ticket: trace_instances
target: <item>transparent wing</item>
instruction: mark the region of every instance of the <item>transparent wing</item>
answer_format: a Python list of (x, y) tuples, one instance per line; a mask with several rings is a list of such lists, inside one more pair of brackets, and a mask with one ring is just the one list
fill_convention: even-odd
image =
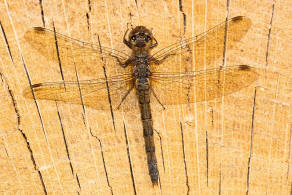
[(49, 60), (53, 61), (60, 62), (62, 67), (69, 70), (74, 70), (74, 65), (76, 65), (78, 71), (81, 75), (83, 73), (87, 75), (90, 74), (95, 76), (103, 73), (102, 65), (106, 64), (107, 73), (109, 77), (114, 75), (126, 73), (131, 73), (131, 67), (126, 68), (122, 68), (117, 62), (116, 58), (123, 62), (123, 61), (127, 60), (129, 56), (123, 52), (102, 46), (80, 41), (61, 34), (57, 33), (52, 30), (41, 27), (34, 27), (26, 32), (24, 36), (25, 40), (38, 52)]
[[(203, 33), (196, 36), (171, 45), (167, 47), (160, 50), (152, 55), (152, 59), (156, 59), (159, 63), (158, 65), (153, 63), (152, 68), (152, 72), (178, 72), (182, 71), (185, 72), (201, 70), (206, 65), (206, 69), (215, 68), (213, 62), (218, 58), (223, 56), (224, 46), (227, 50), (233, 47), (235, 43), (241, 39), (247, 32), (251, 25), (251, 20), (246, 17), (240, 16), (232, 18), (228, 21), (220, 24)], [(226, 42), (225, 39), (225, 34), (227, 33)], [(226, 29), (226, 23), (229, 26)]]
[[(75, 104), (82, 104), (81, 97), (82, 93), (83, 104), (92, 108), (99, 110), (105, 110), (110, 109), (110, 104), (112, 105), (112, 109), (116, 109), (121, 102), (123, 97), (133, 86), (133, 80), (130, 75), (123, 78), (117, 78), (105, 81), (105, 79), (84, 80), (79, 82), (53, 82), (41, 83), (32, 85), (32, 90), (34, 91), (34, 95), (36, 99), (52, 100), (59, 101), (67, 102)], [(28, 98), (33, 98), (31, 88), (27, 88), (23, 93), (24, 96)], [(128, 96), (126, 100), (122, 105), (126, 102), (130, 103), (132, 101), (136, 101), (135, 98), (129, 99), (135, 96)]]
[(180, 73), (181, 72), (173, 73), (153, 73), (151, 80), (151, 87), (155, 93), (157, 97), (163, 105), (184, 104), (215, 99), (229, 94), (239, 90), (253, 83), (258, 78), (258, 74), (255, 68), (245, 65), (239, 65), (237, 66), (231, 66), (219, 69), (215, 69), (192, 72)]

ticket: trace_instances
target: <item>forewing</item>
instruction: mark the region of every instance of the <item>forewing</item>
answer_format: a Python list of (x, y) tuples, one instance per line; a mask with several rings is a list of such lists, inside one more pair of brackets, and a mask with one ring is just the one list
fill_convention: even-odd
[(245, 65), (241, 65), (237, 66), (231, 66), (219, 69), (203, 70), (202, 71), (181, 73), (180, 72), (172, 73), (162, 73), (164, 74), (153, 73), (151, 80), (151, 86), (153, 90), (160, 102), (164, 105), (186, 104), (191, 103), (210, 100), (224, 96), (239, 90), (250, 85), (258, 78), (258, 74), (255, 68)]
[(26, 32), (24, 36), (25, 40), (38, 52), (49, 60), (54, 61), (58, 63), (65, 69), (74, 70), (74, 65), (76, 65), (77, 69), (80, 74), (90, 74), (95, 76), (98, 75), (103, 74), (103, 66), (106, 66), (107, 73), (109, 77), (113, 75), (127, 73), (131, 73), (131, 67), (126, 68), (122, 68), (117, 62), (116, 57), (122, 62), (128, 59), (128, 55), (120, 51), (115, 50), (102, 46), (77, 40), (61, 34), (56, 32), (52, 30), (41, 27), (34, 27)]
[[(121, 102), (123, 97), (127, 92), (127, 91), (133, 87), (133, 79), (129, 76), (128, 78), (109, 80), (104, 79), (86, 80), (78, 82), (51, 82), (36, 84), (31, 87), (27, 88), (23, 93), (25, 97), (29, 98), (33, 98), (33, 94), (36, 99), (51, 100), (67, 102), (75, 104), (83, 104), (92, 108), (99, 110), (106, 110), (110, 109), (110, 104), (114, 110), (118, 108), (118, 106)], [(128, 99), (133, 96), (128, 95), (127, 100), (122, 105), (126, 102), (136, 101)]]
[[(222, 23), (207, 31), (192, 38), (186, 39), (162, 49), (157, 52), (153, 54), (152, 59), (156, 59), (159, 63), (158, 65), (153, 63), (151, 67), (153, 72), (187, 72), (200, 70), (205, 68), (206, 69), (215, 68), (213, 62), (218, 58), (223, 56), (224, 49), (225, 45), (227, 50), (233, 47), (235, 43), (241, 39), (247, 32), (251, 25), (251, 21), (248, 17), (239, 16), (232, 18), (228, 21)], [(226, 39), (225, 36), (226, 32), (227, 34)]]

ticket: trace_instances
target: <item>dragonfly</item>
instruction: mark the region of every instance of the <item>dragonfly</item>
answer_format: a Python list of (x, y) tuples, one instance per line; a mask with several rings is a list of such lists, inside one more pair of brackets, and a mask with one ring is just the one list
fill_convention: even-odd
[(233, 47), (247, 32), (251, 25), (251, 20), (244, 16), (236, 16), (217, 25), (203, 33), (193, 37), (182, 39), (175, 43), (151, 53), (151, 50), (158, 46), (158, 42), (151, 31), (144, 26), (137, 26), (131, 30), (127, 29), (123, 37), (123, 43), (131, 50), (131, 54), (97, 44), (82, 41), (57, 33), (55, 29), (51, 30), (41, 27), (35, 27), (27, 31), (24, 35), (25, 40), (38, 52), (49, 60), (58, 62), (61, 67), (68, 67), (74, 63), (77, 71), (86, 73), (95, 72), (95, 79), (67, 81), (36, 83), (25, 89), (23, 93), (25, 97), (46, 100), (60, 101), (84, 105), (97, 110), (107, 110), (113, 112), (118, 110), (131, 111), (135, 105), (139, 105), (149, 174), (154, 186), (158, 183), (159, 177), (153, 131), (153, 122), (150, 103), (159, 105), (164, 109), (169, 105), (191, 104), (196, 102), (212, 100), (235, 92), (252, 84), (259, 77), (256, 69), (248, 65), (234, 65), (230, 66), (220, 65), (214, 65), (215, 61), (223, 56), (224, 51)]

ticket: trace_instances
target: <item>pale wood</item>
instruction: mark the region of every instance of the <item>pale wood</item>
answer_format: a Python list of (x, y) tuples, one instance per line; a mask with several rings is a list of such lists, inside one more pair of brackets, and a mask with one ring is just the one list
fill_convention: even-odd
[[(173, 106), (164, 111), (153, 113), (154, 127), (160, 135), (155, 134), (156, 150), (161, 180), (161, 187), (153, 188), (148, 173), (141, 122), (138, 107), (129, 113), (115, 113), (116, 130), (114, 130), (110, 113), (87, 108), (85, 116), (81, 106), (49, 101), (37, 101), (40, 117), (35, 102), (22, 96), (22, 92), (29, 84), (24, 65), (27, 67), (32, 83), (61, 80), (58, 64), (48, 61), (29, 46), (21, 37), (31, 26), (43, 26), (40, 1), (0, 0), (0, 22), (4, 31), (0, 31), (0, 112), (0, 194), (70, 194), (74, 193), (87, 194), (135, 194), (172, 194), (247, 194), (291, 194), (292, 167), (291, 154), (291, 138), (292, 124), (291, 120), (292, 84), (290, 76), (292, 72), (292, 0), (266, 1), (256, 1), (232, 0), (228, 8), (226, 1), (211, 0), (207, 1), (182, 0), (181, 9), (178, 1), (150, 0), (144, 1), (124, 0), (42, 1), (45, 26), (52, 29), (52, 19), (57, 31), (72, 37), (97, 43), (97, 33), (103, 45), (130, 52), (122, 42), (122, 37), (128, 23), (135, 25), (144, 25), (152, 29), (161, 47), (179, 40), (183, 36), (187, 37), (203, 32), (230, 17), (241, 15), (249, 17), (253, 24), (247, 35), (243, 38), (234, 50), (226, 51), (226, 65), (247, 64), (267, 70), (265, 76), (249, 87), (216, 101), (198, 103), (190, 106)], [(66, 80), (75, 79), (74, 70), (64, 70)], [(131, 175), (125, 135), (126, 129), (127, 135), (133, 180)], [(208, 167), (206, 157), (206, 132), (208, 136)], [(80, 73), (80, 78), (87, 79), (90, 73)], [(187, 21), (184, 27), (184, 14)], [(221, 58), (217, 63), (223, 63)], [(66, 138), (67, 150), (64, 143)], [(161, 147), (163, 151), (163, 161)]]

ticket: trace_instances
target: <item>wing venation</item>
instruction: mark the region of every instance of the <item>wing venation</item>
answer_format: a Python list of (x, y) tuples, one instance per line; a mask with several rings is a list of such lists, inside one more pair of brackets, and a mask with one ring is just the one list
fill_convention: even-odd
[[(78, 82), (73, 81), (61, 82), (51, 82), (35, 84), (23, 91), (23, 95), (28, 98), (34, 98), (44, 100), (50, 100), (67, 102), (75, 104), (83, 104), (92, 108), (99, 110), (106, 110), (110, 109), (109, 102), (109, 96), (110, 96), (112, 107), (113, 109), (117, 109), (119, 104), (122, 100), (124, 94), (133, 87), (133, 79), (129, 77), (128, 79), (105, 80), (105, 79), (86, 80)], [(136, 100), (133, 95), (129, 95), (126, 100), (127, 100), (126, 106), (130, 106), (131, 104), (135, 104)], [(82, 102), (81, 99), (81, 94), (82, 96)]]
[(222, 97), (246, 87), (252, 84), (259, 76), (256, 69), (246, 65), (239, 65), (237, 66), (231, 66), (223, 68), (214, 69), (197, 71), (198, 72), (188, 72), (184, 73), (176, 72), (172, 73), (156, 74), (154, 72), (151, 81), (151, 86), (161, 103), (165, 105), (185, 104), (197, 102), (210, 100)]

